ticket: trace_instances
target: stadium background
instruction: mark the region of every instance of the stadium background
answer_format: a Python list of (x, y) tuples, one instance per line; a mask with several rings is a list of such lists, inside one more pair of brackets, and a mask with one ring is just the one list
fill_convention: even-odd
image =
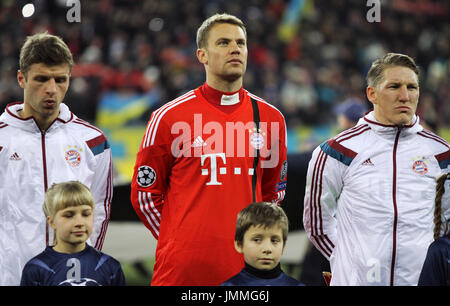
[[(108, 0), (90, 1), (42, 0), (28, 1), (0, 0), (0, 107), (2, 112), (6, 104), (24, 99), (16, 80), (20, 47), (27, 35), (43, 31), (61, 36), (69, 46), (76, 62), (65, 102), (77, 116), (96, 125), (106, 133), (111, 144), (114, 163), (114, 195), (112, 207), (111, 225), (124, 224), (121, 228), (110, 227), (108, 239), (113, 240), (116, 234), (143, 245), (152, 239), (149, 232), (137, 234), (134, 226), (140, 224), (129, 202), (130, 182), (136, 154), (151, 112), (163, 104), (205, 82), (204, 70), (195, 57), (195, 31), (204, 19), (217, 12), (226, 12), (240, 17), (247, 26), (249, 58), (244, 87), (279, 108), (285, 116), (288, 127), (288, 140), (289, 182), (284, 207), (290, 219), (290, 231), (297, 233), (302, 230), (301, 217), (306, 168), (312, 149), (326, 139), (337, 133), (335, 107), (348, 100), (357, 100), (370, 106), (365, 96), (365, 75), (372, 61), (386, 52), (400, 52), (414, 57), (421, 68), (421, 93), (418, 114), (427, 127), (450, 142), (450, 41), (449, 2), (433, 0), (381, 0), (380, 22), (369, 22), (366, 15), (376, 1), (354, 0), (212, 0), (208, 1), (192, 0)], [(128, 284), (149, 284), (153, 262), (152, 252), (147, 249), (148, 254), (122, 261)], [(68, 16), (77, 1), (80, 7), (79, 22), (70, 22)], [(24, 17), (22, 10), (26, 3), (34, 4), (35, 12), (29, 17)], [(297, 278), (302, 271), (298, 267), (290, 272)], [(126, 245), (126, 241), (116, 241), (118, 247)]]

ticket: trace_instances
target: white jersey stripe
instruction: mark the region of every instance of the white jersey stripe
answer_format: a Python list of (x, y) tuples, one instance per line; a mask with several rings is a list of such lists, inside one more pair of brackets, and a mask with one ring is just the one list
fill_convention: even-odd
[(153, 113), (149, 122), (144, 138), (146, 139), (144, 147), (148, 146), (148, 142), (150, 138), (151, 132), (155, 123), (155, 121), (159, 114), (161, 112), (166, 108), (184, 98), (189, 95), (193, 93), (193, 91), (189, 91), (189, 92), (175, 99), (160, 107), (160, 108), (153, 112)]
[(149, 144), (150, 136), (152, 132), (151, 132), (154, 126), (156, 118), (158, 117), (159, 113), (160, 113), (166, 108), (175, 103), (181, 99), (185, 98), (187, 95), (192, 94), (193, 91), (191, 91), (171, 101), (160, 107), (160, 108), (153, 112), (149, 122), (147, 128), (144, 138), (145, 139), (143, 147), (147, 147)]
[(148, 147), (150, 139), (155, 122), (161, 112), (165, 109), (170, 106), (189, 95), (193, 93), (193, 91), (191, 91), (187, 93), (165, 104), (155, 111), (153, 113), (150, 120), (144, 137), (145, 141), (144, 143), (144, 147)]
[(151, 197), (151, 193), (149, 192), (148, 191), (147, 196), (148, 201), (150, 204), (151, 210), (148, 211), (150, 211), (152, 216), (154, 216), (154, 220), (157, 224), (159, 228), (159, 225), (161, 220), (161, 216), (159, 211), (157, 210)]
[(152, 199), (151, 198), (151, 193), (147, 192), (149, 193), (145, 193), (145, 198), (146, 196), (145, 203), (146, 203), (145, 207), (146, 211), (148, 211), (151, 217), (155, 224), (159, 229), (160, 225), (160, 215), (158, 210), (154, 207), (154, 203)]
[(161, 115), (156, 122), (156, 124), (154, 130), (152, 131), (152, 135), (150, 145), (153, 145), (156, 135), (156, 132), (160, 121), (166, 112), (175, 107), (179, 105), (196, 97), (195, 95), (192, 95), (180, 101), (165, 109), (164, 112), (161, 113)]
[(145, 141), (142, 148), (144, 148), (150, 145), (153, 145), (159, 123), (161, 119), (167, 111), (178, 105), (196, 97), (193, 93), (193, 90), (189, 93), (173, 101), (168, 103), (156, 111), (153, 114), (145, 135)]
[[(155, 233), (156, 237), (159, 237), (159, 222), (155, 221), (153, 216), (151, 212), (150, 212), (148, 208), (147, 197), (147, 193), (139, 191), (138, 194), (140, 209), (144, 216), (145, 216), (148, 223), (151, 227)], [(149, 196), (151, 200), (151, 193)]]

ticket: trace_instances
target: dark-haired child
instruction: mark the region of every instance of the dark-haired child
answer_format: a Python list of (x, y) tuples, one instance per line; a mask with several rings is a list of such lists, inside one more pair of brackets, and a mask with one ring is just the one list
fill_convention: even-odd
[(224, 282), (221, 286), (302, 286), (303, 284), (283, 272), (280, 266), (280, 259), (283, 253), (287, 239), (288, 231), (288, 218), (281, 207), (267, 202), (251, 203), (239, 213), (236, 224), (235, 243), (235, 247), (236, 251), (244, 255), (245, 263), (245, 267), (236, 275)]

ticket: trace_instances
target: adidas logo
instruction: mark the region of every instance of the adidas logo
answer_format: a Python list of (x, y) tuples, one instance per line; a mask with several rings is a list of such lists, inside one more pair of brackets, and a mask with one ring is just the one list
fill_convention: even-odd
[(192, 147), (197, 147), (206, 146), (206, 142), (204, 142), (201, 136), (198, 136), (194, 141), (192, 144)]
[(12, 160), (21, 160), (21, 159), (17, 153), (13, 153), (15, 154), (11, 155), (9, 159)]
[(374, 165), (371, 161), (369, 157), (368, 159), (363, 162), (362, 165), (369, 166), (374, 166)]

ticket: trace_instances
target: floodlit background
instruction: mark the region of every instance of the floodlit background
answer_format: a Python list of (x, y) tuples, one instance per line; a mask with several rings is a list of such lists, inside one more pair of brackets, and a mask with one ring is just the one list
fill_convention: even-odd
[(357, 101), (370, 107), (365, 95), (365, 76), (372, 61), (387, 52), (405, 53), (415, 58), (421, 69), (421, 95), (418, 113), (427, 128), (450, 142), (450, 29), (448, 1), (428, 0), (381, 0), (380, 22), (369, 22), (367, 16), (371, 7), (363, 0), (212, 0), (208, 1), (192, 0), (110, 0), (88, 1), (45, 0), (27, 1), (0, 0), (0, 105), (2, 112), (7, 103), (22, 100), (22, 92), (16, 81), (20, 48), (27, 35), (44, 31), (61, 36), (69, 46), (76, 61), (70, 86), (65, 101), (76, 115), (96, 125), (107, 134), (112, 147), (115, 185), (111, 221), (103, 250), (121, 260), (129, 285), (150, 284), (156, 241), (138, 220), (129, 201), (130, 182), (136, 154), (151, 112), (163, 104), (205, 82), (204, 70), (195, 57), (196, 46), (195, 41), (196, 30), (204, 19), (215, 13), (226, 12), (240, 17), (247, 26), (249, 57), (244, 87), (279, 108), (285, 116), (288, 125), (289, 181), (286, 198), (283, 205), (289, 216), (291, 234), (283, 264), (295, 278), (302, 279), (302, 260), (310, 245), (304, 238), (301, 220), (306, 169), (312, 148), (338, 132), (335, 107), (349, 100)]

